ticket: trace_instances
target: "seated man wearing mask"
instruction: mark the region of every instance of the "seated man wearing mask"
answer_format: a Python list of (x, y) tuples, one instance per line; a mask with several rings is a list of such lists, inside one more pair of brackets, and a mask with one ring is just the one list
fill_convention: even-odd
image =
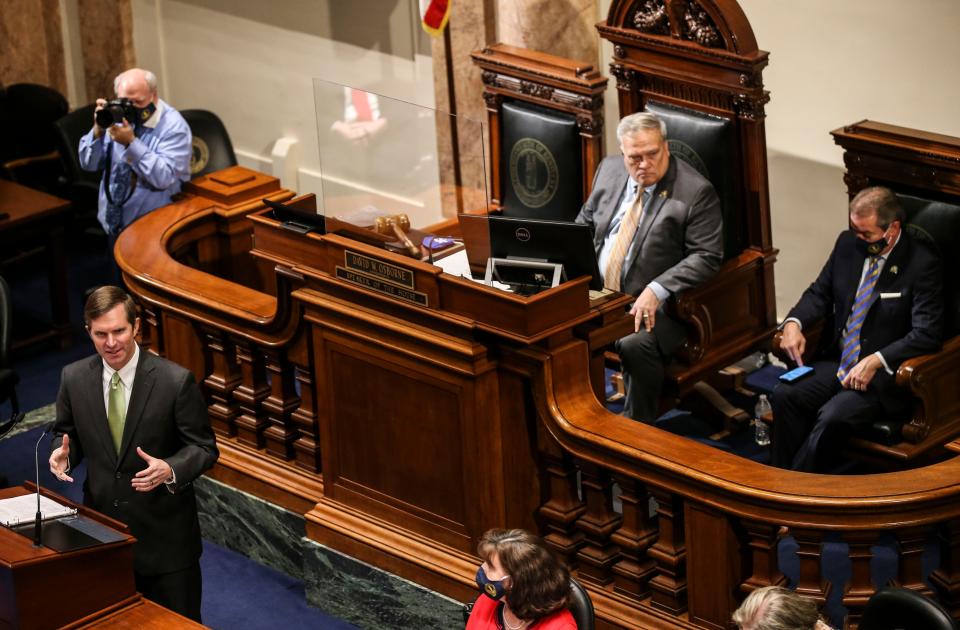
[(107, 234), (111, 261), (114, 243), (121, 230), (142, 215), (171, 202), (171, 196), (180, 191), (182, 182), (189, 181), (192, 138), (190, 128), (180, 113), (158, 97), (156, 76), (150, 71), (134, 68), (121, 73), (113, 82), (117, 99), (130, 99), (121, 120), (105, 125), (107, 100), (98, 98), (92, 130), (82, 137), (79, 146), (79, 159), (81, 167), (89, 171), (103, 170), (98, 206), (98, 219)]
[(665, 302), (672, 296), (701, 284), (716, 274), (721, 264), (723, 251), (721, 205), (712, 184), (685, 162), (671, 156), (666, 140), (666, 126), (655, 114), (643, 112), (627, 115), (616, 127), (622, 155), (607, 157), (601, 163), (594, 180), (593, 189), (575, 221), (592, 226), (600, 270), (607, 288), (637, 296), (630, 312), (635, 318), (635, 332), (617, 341), (616, 348), (622, 363), (626, 397), (623, 414), (636, 420), (653, 423), (657, 416), (659, 397), (666, 366), (687, 337), (684, 326), (664, 313)]
[(771, 465), (801, 471), (818, 472), (829, 466), (854, 427), (882, 417), (903, 417), (909, 410), (909, 393), (895, 384), (895, 372), (905, 359), (935, 351), (940, 347), (943, 323), (940, 264), (933, 252), (902, 230), (904, 215), (896, 195), (885, 187), (870, 187), (859, 192), (849, 204), (850, 229), (841, 233), (829, 258), (820, 273), (785, 319), (781, 347), (799, 366), (807, 343), (802, 331), (821, 318), (832, 318), (823, 330), (829, 342), (810, 376), (791, 384), (781, 383), (773, 392), (771, 402), (774, 418), (771, 448)]

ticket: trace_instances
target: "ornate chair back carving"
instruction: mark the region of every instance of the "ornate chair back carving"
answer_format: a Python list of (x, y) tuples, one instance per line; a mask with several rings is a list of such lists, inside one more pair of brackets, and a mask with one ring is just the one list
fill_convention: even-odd
[(597, 25), (600, 35), (614, 44), (611, 72), (617, 79), (620, 116), (651, 109), (665, 117), (674, 155), (707, 172), (723, 203), (725, 243), (725, 262), (718, 276), (703, 286), (678, 297), (676, 314), (687, 323), (690, 335), (687, 347), (671, 371), (678, 395), (686, 392), (700, 377), (739, 358), (767, 338), (777, 323), (773, 273), (776, 250), (772, 247), (764, 122), (764, 106), (770, 95), (763, 89), (762, 72), (769, 54), (759, 49), (747, 18), (736, 0), (614, 0), (606, 21)]
[(487, 106), (491, 163), (489, 171), (492, 206), (508, 215), (573, 220), (590, 191), (593, 175), (602, 156), (602, 94), (607, 82), (592, 65), (524, 49), (498, 44), (473, 53), (471, 58), (483, 70), (484, 98)]

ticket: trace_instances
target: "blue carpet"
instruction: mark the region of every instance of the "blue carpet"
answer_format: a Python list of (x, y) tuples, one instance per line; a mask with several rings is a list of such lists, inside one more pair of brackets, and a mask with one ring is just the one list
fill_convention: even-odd
[[(68, 364), (93, 353), (93, 346), (83, 327), (82, 314), (83, 293), (86, 288), (101, 284), (109, 277), (109, 269), (106, 263), (105, 244), (95, 239), (71, 239), (67, 250), (67, 271), (69, 310), (72, 333), (72, 346), (61, 350), (53, 340), (19, 349), (12, 354), (12, 366), (21, 378), (17, 390), (21, 411), (29, 411), (51, 403), (56, 397), (61, 369)], [(10, 286), (14, 339), (19, 338), (29, 331), (38, 329), (38, 322), (50, 322), (49, 293), (43, 264), (19, 264), (6, 272), (5, 279)], [(9, 404), (4, 404), (0, 409), (0, 418), (9, 418)]]
[(64, 496), (75, 502), (82, 502), (82, 485), (87, 471), (84, 462), (70, 473), (74, 479), (74, 483), (60, 481), (50, 473), (47, 463), (50, 450), (51, 434), (41, 435), (45, 427), (38, 427), (0, 441), (0, 477), (5, 477), (11, 486), (22, 485), (24, 481), (35, 481), (34, 453), (38, 439), (40, 439), (39, 452), (39, 466), (41, 486)]
[(204, 624), (216, 629), (273, 630), (277, 628), (310, 628), (336, 630), (352, 629), (357, 627), (341, 620), (331, 617), (308, 605), (305, 599), (304, 584), (282, 573), (251, 561), (244, 556), (209, 541), (204, 541), (204, 550), (201, 560), (203, 583), (202, 617)]

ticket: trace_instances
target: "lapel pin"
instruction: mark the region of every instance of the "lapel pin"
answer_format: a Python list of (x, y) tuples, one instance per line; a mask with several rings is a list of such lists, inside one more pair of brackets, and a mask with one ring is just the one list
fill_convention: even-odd
[(897, 265), (893, 265), (890, 269), (890, 273), (894, 275), (898, 274), (898, 272), (899, 270)]
[(664, 199), (668, 198), (669, 192), (668, 190), (664, 190), (660, 192), (659, 196)]

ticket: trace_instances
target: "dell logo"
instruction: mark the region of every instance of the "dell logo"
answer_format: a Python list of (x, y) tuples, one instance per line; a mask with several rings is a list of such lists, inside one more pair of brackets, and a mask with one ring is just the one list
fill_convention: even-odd
[(525, 242), (530, 240), (531, 235), (528, 229), (523, 227), (519, 227), (515, 232), (515, 236), (518, 241)]

